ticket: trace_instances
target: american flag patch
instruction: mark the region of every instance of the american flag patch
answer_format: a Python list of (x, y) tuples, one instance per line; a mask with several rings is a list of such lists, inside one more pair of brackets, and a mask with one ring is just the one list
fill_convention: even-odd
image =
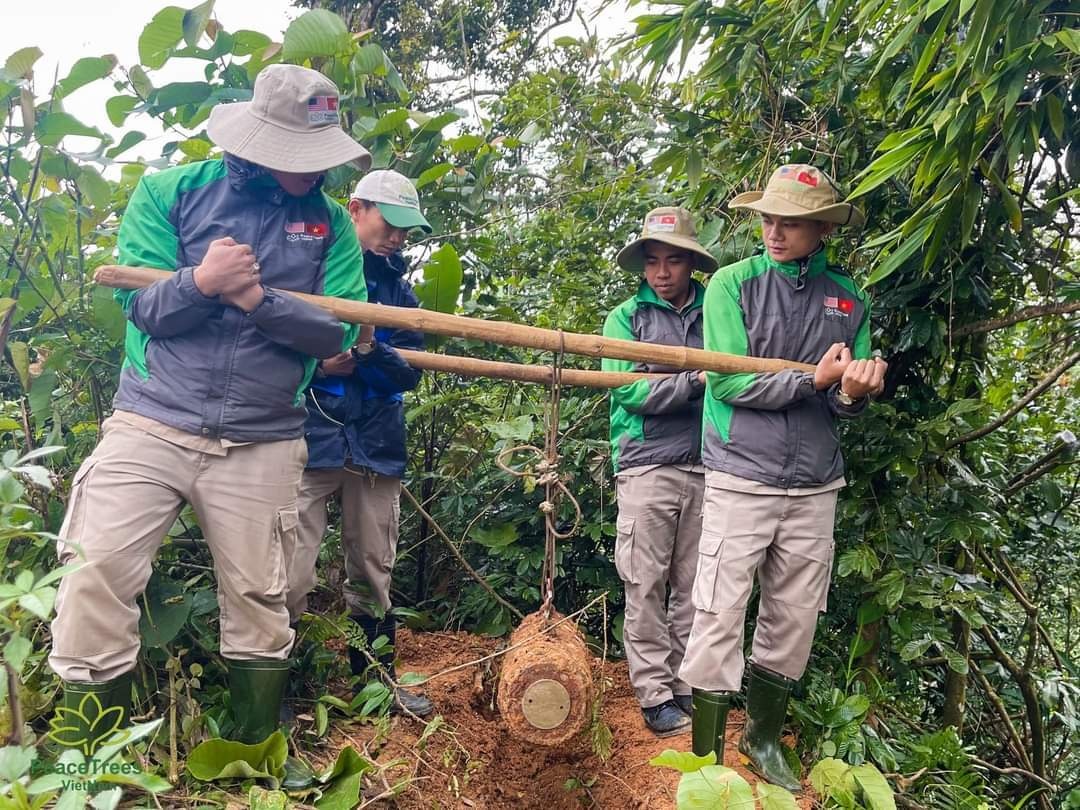
[(308, 99), (307, 107), (309, 124), (338, 123), (338, 98), (333, 96), (315, 96)]
[(832, 308), (838, 308), (838, 298), (835, 296), (824, 296), (824, 306)]
[(677, 220), (676, 215), (656, 215), (648, 218), (646, 225), (647, 230), (653, 232), (673, 232), (676, 230)]

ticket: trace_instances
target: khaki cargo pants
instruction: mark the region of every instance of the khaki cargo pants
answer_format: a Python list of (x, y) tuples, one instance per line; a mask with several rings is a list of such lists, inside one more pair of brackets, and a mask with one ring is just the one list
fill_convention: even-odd
[(747, 606), (756, 572), (760, 587), (760, 600), (750, 659), (754, 664), (794, 680), (801, 677), (808, 662), (819, 612), (825, 609), (834, 552), (833, 533), (838, 488), (805, 495), (793, 489), (784, 494), (759, 494), (706, 486), (704, 516), (693, 595), (695, 613), (687, 651), (679, 676), (693, 687), (711, 691), (741, 691), (744, 666), (744, 631)]
[(304, 439), (232, 445), (188, 434), (139, 415), (119, 411), (104, 423), (102, 439), (75, 475), (57, 553), (62, 563), (77, 562), (80, 548), (89, 564), (62, 578), (57, 601), (57, 615), (52, 624), (51, 668), (66, 682), (100, 682), (117, 677), (134, 668), (140, 644), (138, 629), (140, 613), (136, 600), (147, 584), (155, 554), (186, 501), (193, 507), (214, 559), (220, 611), (221, 654), (231, 659), (286, 659), (293, 643), (286, 606), (285, 538), (297, 531), (295, 497), (307, 455)]
[(327, 502), (331, 495), (340, 491), (342, 516), (341, 539), (346, 571), (345, 601), (351, 612), (380, 617), (391, 607), (390, 584), (396, 553), (400, 512), (400, 479), (347, 466), (343, 468), (309, 469), (304, 472), (298, 500), (300, 527), (294, 548), (287, 550), (289, 588), (288, 608), (294, 622), (305, 612), (308, 595), (316, 585), (316, 566), (327, 523)]
[(644, 708), (656, 706), (672, 698), (674, 694), (690, 694), (690, 688), (678, 675), (693, 617), (693, 607), (690, 600), (700, 535), (704, 474), (662, 464), (639, 475), (622, 473), (617, 479), (618, 512), (615, 563), (625, 589), (625, 608), (623, 634), (631, 681), (639, 704)]

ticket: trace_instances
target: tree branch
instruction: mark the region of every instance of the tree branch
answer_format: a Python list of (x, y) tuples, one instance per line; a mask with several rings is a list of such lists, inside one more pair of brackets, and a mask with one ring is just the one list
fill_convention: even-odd
[(1028, 320), (1043, 317), (1080, 311), (1080, 300), (1070, 302), (1061, 302), (1027, 307), (1002, 317), (966, 324), (953, 331), (953, 337), (962, 337), (967, 335), (998, 330)]
[(459, 102), (471, 100), (483, 96), (502, 96), (506, 91), (493, 89), (482, 89), (480, 90), (469, 90), (447, 99), (442, 99), (428, 106), (419, 107), (418, 111), (427, 113), (451, 107)]
[(950, 449), (956, 446), (982, 437), (998, 429), (1010, 420), (1032, 401), (1052, 386), (1057, 379), (1080, 360), (1080, 351), (1075, 351), (1055, 367), (1033, 388), (1003, 414), (983, 427), (947, 442), (945, 449)]

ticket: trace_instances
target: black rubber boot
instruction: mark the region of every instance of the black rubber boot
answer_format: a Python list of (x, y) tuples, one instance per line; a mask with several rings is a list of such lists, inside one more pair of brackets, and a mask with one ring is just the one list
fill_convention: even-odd
[(788, 701), (795, 682), (781, 675), (751, 664), (747, 700), (747, 716), (745, 728), (738, 746), (739, 751), (750, 759), (752, 768), (767, 781), (792, 792), (799, 792), (802, 786), (785, 759), (780, 736), (786, 716)]
[[(396, 681), (395, 649), (396, 639), (396, 619), (389, 613), (382, 620), (361, 614), (355, 614), (352, 619), (363, 629), (369, 648), (373, 647), (375, 640), (380, 636), (386, 636), (388, 640), (387, 648), (377, 658), (379, 664), (385, 668), (390, 679)], [(430, 715), (434, 710), (434, 706), (426, 696), (398, 686), (394, 691), (394, 699), (391, 705), (391, 711), (397, 713), (407, 713), (422, 717)], [(364, 652), (351, 646), (348, 650), (351, 670), (354, 675), (364, 675), (370, 662)]]
[(731, 704), (731, 694), (727, 692), (716, 692), (694, 689), (692, 693), (692, 750), (695, 755), (705, 756), (711, 751), (715, 751), (717, 764), (723, 764), (726, 723)]
[(132, 674), (128, 672), (109, 681), (95, 683), (77, 682), (63, 682), (63, 696), (56, 707), (56, 717), (49, 737), (62, 748), (79, 748), (87, 757), (114, 732), (127, 726), (131, 696)]

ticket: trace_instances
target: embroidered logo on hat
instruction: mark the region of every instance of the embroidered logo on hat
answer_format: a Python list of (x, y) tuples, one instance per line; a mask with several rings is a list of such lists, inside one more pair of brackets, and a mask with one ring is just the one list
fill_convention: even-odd
[(333, 96), (314, 96), (308, 99), (307, 107), (309, 124), (315, 125), (329, 123), (338, 123), (339, 119), (338, 112), (338, 98)]

